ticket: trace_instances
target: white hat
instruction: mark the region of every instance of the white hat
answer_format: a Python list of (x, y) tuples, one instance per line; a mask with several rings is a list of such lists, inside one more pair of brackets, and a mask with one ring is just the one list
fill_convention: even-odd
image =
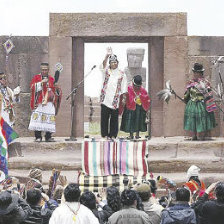
[(194, 165), (193, 165), (188, 169), (187, 173), (187, 177), (188, 179), (193, 176), (199, 176), (199, 174), (200, 168)]

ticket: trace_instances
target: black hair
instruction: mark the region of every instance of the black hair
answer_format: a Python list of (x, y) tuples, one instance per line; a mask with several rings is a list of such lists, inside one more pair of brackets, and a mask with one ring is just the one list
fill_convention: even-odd
[(201, 188), (201, 183), (198, 176), (192, 176), (188, 179), (190, 180), (188, 181), (193, 180), (196, 182), (197, 182), (197, 183)]
[(69, 202), (77, 202), (79, 201), (81, 190), (80, 192), (79, 185), (74, 183), (69, 183), (71, 184), (68, 184), (66, 188), (64, 190), (64, 196), (66, 201)]
[(166, 208), (168, 205), (168, 196), (162, 196), (159, 200), (159, 204), (164, 208)]
[(157, 186), (156, 185), (156, 181), (152, 179), (147, 180), (151, 183), (150, 184), (151, 193), (156, 194)]
[(127, 189), (123, 191), (121, 195), (121, 201), (123, 205), (129, 206), (133, 205), (136, 200), (137, 202), (137, 196), (135, 191), (133, 190), (131, 190)]
[(91, 210), (96, 209), (96, 199), (95, 195), (91, 192), (89, 191), (87, 191), (83, 193), (80, 198), (80, 203), (86, 206), (87, 207)]
[(41, 197), (41, 191), (38, 189), (29, 189), (27, 192), (26, 196), (26, 200), (28, 204), (36, 206), (34, 205), (38, 205), (39, 201), (40, 203)]
[(136, 207), (139, 211), (140, 210), (144, 211), (144, 206), (142, 202), (143, 202), (142, 198), (140, 197), (139, 192), (137, 192), (135, 191), (137, 199), (137, 201), (136, 199), (137, 203)]
[(148, 190), (148, 192), (137, 192), (140, 197), (142, 201), (148, 201), (151, 196), (151, 194)]
[(187, 189), (183, 187), (179, 188), (176, 190), (176, 201), (185, 201), (189, 202), (190, 198), (190, 191)]
[(217, 199), (217, 201), (219, 201), (223, 203), (224, 201), (224, 182), (220, 182), (216, 185), (215, 192)]
[(113, 186), (107, 188), (107, 203), (110, 208), (115, 212), (120, 210), (121, 208), (121, 199), (120, 194), (117, 188)]

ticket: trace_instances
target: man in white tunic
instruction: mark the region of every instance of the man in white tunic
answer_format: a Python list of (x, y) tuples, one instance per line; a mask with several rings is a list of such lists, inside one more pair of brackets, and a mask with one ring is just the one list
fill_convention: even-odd
[(80, 193), (79, 185), (74, 183), (70, 183), (64, 190), (64, 193), (65, 203), (63, 203), (57, 208), (55, 210), (52, 215), (50, 219), (49, 224), (99, 224), (98, 220), (90, 209), (83, 205), (79, 203)]
[(0, 72), (0, 107), (1, 115), (3, 118), (8, 124), (8, 125), (12, 127), (15, 121), (15, 117), (14, 108), (13, 109), (14, 104), (19, 102), (20, 87), (19, 86), (13, 90), (7, 86), (7, 84), (6, 75), (2, 72)]
[[(112, 53), (111, 49), (109, 49), (101, 66), (101, 70), (103, 75), (103, 85), (101, 91), (100, 99), (101, 105), (101, 136), (109, 138), (116, 138), (118, 133), (118, 124), (119, 108), (120, 96), (127, 92), (127, 78), (124, 72), (118, 68), (118, 63), (117, 56)], [(106, 65), (109, 57), (109, 67)]]
[(56, 111), (59, 107), (62, 93), (60, 89), (55, 82), (54, 78), (48, 74), (49, 70), (49, 66), (48, 63), (41, 63), (41, 73), (34, 76), (31, 82), (30, 89), (31, 87), (31, 95), (30, 106), (32, 110), (31, 121), (30, 119), (29, 130), (34, 130), (37, 143), (42, 141), (42, 137), (41, 133), (42, 131), (46, 132), (45, 137), (45, 141), (49, 142), (54, 140), (50, 135), (56, 131), (55, 124), (55, 119)]

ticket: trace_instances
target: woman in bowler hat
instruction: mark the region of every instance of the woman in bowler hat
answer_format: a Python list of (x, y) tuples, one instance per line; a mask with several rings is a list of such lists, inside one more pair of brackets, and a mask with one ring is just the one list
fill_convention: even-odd
[(211, 101), (213, 99), (211, 94), (212, 92), (210, 84), (203, 76), (204, 71), (203, 64), (195, 63), (192, 69), (193, 73), (193, 79), (188, 82), (186, 90), (184, 97), (186, 104), (184, 116), (184, 130), (190, 131), (192, 137), (191, 140), (205, 140), (206, 132), (214, 128), (215, 128), (216, 124), (215, 120), (214, 111), (216, 108), (215, 103)]

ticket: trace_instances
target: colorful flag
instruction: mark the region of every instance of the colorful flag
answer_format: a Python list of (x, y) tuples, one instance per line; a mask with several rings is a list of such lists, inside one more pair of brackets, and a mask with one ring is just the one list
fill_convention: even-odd
[(6, 174), (4, 175), (8, 176), (8, 146), (14, 139), (18, 138), (18, 134), (7, 124), (1, 116), (0, 118), (0, 170), (1, 170)]

